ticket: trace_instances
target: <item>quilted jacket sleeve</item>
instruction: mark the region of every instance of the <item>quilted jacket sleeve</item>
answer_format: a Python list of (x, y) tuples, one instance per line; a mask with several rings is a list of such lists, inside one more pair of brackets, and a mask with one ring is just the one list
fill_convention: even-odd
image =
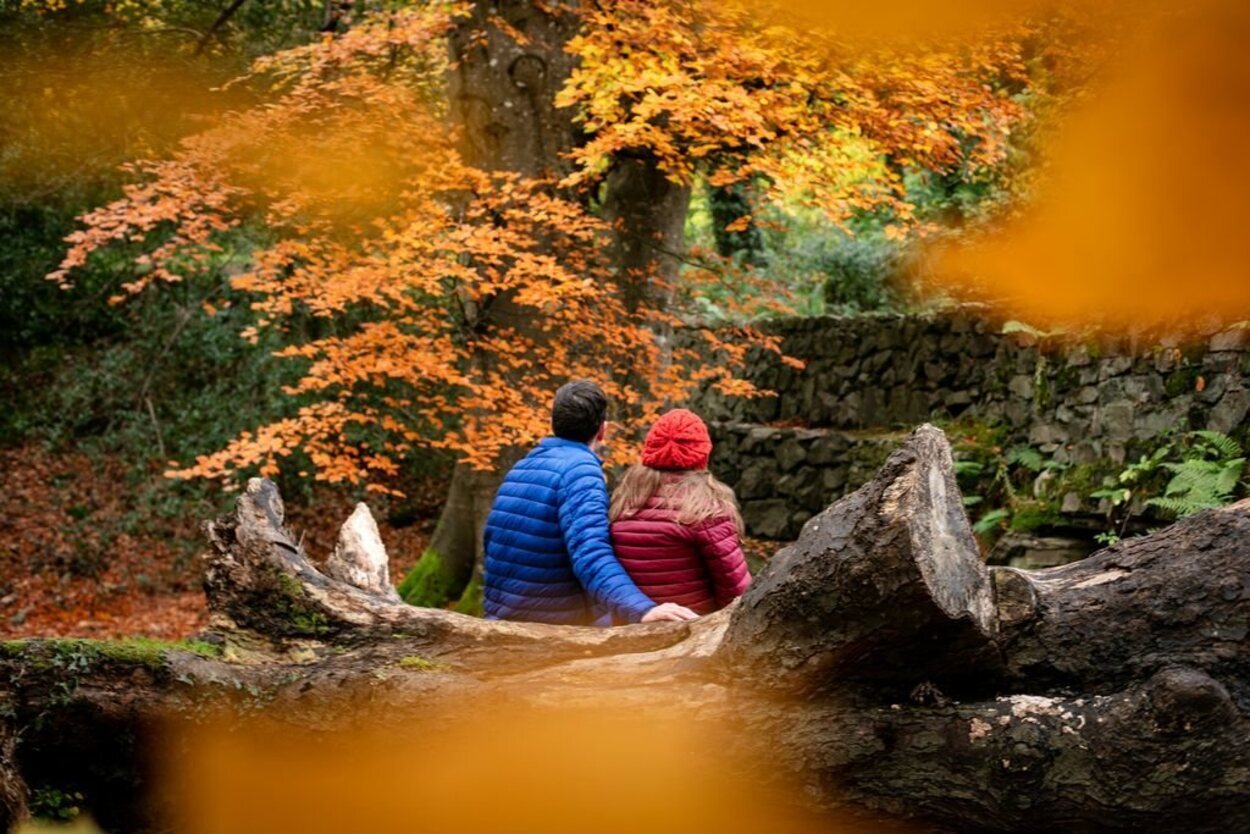
[(695, 538), (713, 584), (718, 608), (723, 608), (743, 593), (750, 584), (751, 578), (739, 538), (735, 522), (730, 517), (721, 517), (694, 527)]
[(564, 474), (559, 488), (559, 521), (574, 573), (583, 587), (594, 602), (611, 610), (618, 620), (636, 624), (654, 605), (653, 601), (642, 593), (617, 560), (611, 544), (608, 512), (609, 500), (602, 469), (596, 460), (588, 459), (573, 464)]

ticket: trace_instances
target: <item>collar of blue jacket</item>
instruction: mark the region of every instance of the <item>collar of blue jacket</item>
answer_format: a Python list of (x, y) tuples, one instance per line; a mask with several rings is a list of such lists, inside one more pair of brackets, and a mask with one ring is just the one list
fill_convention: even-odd
[(541, 439), (538, 445), (545, 448), (581, 448), (591, 453), (598, 460), (602, 461), (602, 459), (588, 443), (566, 439), (554, 436), (548, 436)]

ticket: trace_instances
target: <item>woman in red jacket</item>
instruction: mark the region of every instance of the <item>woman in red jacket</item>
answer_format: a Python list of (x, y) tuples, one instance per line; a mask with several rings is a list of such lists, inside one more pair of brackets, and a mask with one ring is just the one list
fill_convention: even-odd
[(695, 413), (678, 408), (659, 417), (647, 435), (641, 463), (629, 468), (611, 499), (610, 513), (612, 541), (617, 557), (641, 591), (657, 603), (673, 602), (705, 615), (721, 608), (743, 593), (752, 580), (739, 542), (743, 524), (732, 489), (716, 479), (707, 469), (712, 444), (706, 425)]

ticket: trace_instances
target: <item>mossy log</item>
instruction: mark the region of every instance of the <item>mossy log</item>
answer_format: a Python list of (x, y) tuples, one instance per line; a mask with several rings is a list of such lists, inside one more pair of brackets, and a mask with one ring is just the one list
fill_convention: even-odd
[(28, 641), (3, 647), (1, 800), (10, 818), (24, 811), (23, 784), (46, 784), (52, 775), (79, 793), (107, 828), (137, 830), (154, 825), (143, 793), (150, 765), (139, 742), (167, 716), (218, 704), (278, 706), (287, 721), (312, 728), (343, 721), (342, 695), (360, 715), (374, 706), (464, 709), (477, 698), (551, 704), (611, 697), (623, 705), (685, 704), (701, 722), (732, 728), (735, 743), (763, 765), (757, 777), (788, 783), (817, 808), (852, 808), (902, 818), (943, 831), (1250, 830), (1250, 501), (1202, 513), (1149, 537), (1127, 540), (1070, 566), (1033, 572), (983, 566), (965, 516), (945, 435), (923, 425), (890, 457), (874, 480), (808, 522), (797, 542), (779, 551), (738, 604), (694, 623), (591, 629), (494, 622), (396, 602), (385, 573), (386, 555), (364, 510), (358, 508), (324, 570), (317, 567), (285, 528), (282, 502), (273, 483), (253, 480), (232, 514), (208, 525), (206, 588), (212, 619), (204, 644), (129, 654), (82, 642)]

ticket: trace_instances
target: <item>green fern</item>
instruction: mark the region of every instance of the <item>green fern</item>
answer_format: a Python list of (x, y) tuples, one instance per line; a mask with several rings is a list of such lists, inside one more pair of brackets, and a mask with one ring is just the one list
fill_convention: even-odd
[(973, 531), (978, 534), (986, 534), (1002, 526), (1011, 516), (1011, 510), (1004, 508), (998, 508), (987, 513), (973, 525)]
[(1025, 445), (1020, 445), (1012, 448), (1007, 451), (1005, 458), (1009, 465), (1019, 465), (1035, 473), (1042, 471), (1046, 463), (1041, 453), (1037, 450)]
[[(1163, 468), (1171, 472), (1172, 476), (1161, 497), (1151, 499), (1146, 503), (1175, 518), (1183, 518), (1205, 509), (1217, 508), (1232, 501), (1245, 468), (1245, 457), (1225, 458), (1211, 460), (1204, 457), (1193, 457), (1178, 463), (1163, 464)], [(1213, 452), (1219, 454), (1233, 450), (1240, 453), (1240, 447), (1225, 435), (1214, 439), (1202, 438), (1210, 444), (1208, 449), (1199, 449), (1197, 443), (1194, 450), (1200, 454)], [(1217, 435), (1218, 433), (1204, 431), (1203, 435)]]
[(1197, 441), (1195, 446), (1199, 448), (1205, 447), (1204, 451), (1208, 452), (1218, 460), (1230, 460), (1242, 457), (1244, 453), (1243, 448), (1232, 438), (1220, 432), (1208, 430), (1201, 430), (1190, 433), (1192, 437)]
[[(1120, 509), (1118, 522), (1109, 516), (1113, 525), (1112, 536), (1123, 536), (1132, 514), (1130, 499), (1155, 494), (1143, 503), (1165, 516), (1180, 519), (1201, 511), (1226, 505), (1236, 498), (1246, 466), (1246, 457), (1242, 445), (1227, 435), (1216, 431), (1203, 430), (1186, 433), (1159, 446), (1122, 470), (1117, 477), (1106, 479), (1102, 489), (1090, 494), (1091, 498), (1106, 499), (1114, 510)], [(1157, 475), (1160, 471), (1170, 473), (1170, 478), (1159, 495)]]
[(973, 460), (956, 460), (953, 467), (956, 476), (962, 476), (972, 478), (976, 477), (983, 473), (986, 467), (983, 463)]

